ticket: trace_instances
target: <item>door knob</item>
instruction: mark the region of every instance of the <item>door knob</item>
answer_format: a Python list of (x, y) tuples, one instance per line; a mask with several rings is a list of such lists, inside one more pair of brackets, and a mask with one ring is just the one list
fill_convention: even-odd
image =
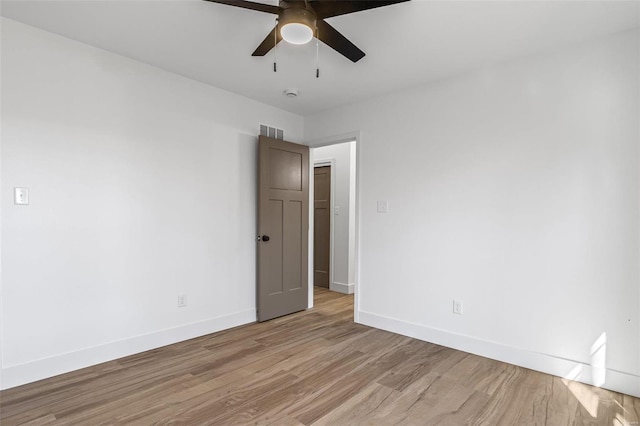
[(271, 238), (267, 235), (263, 235), (262, 237), (262, 241), (264, 242), (268, 242), (270, 239)]

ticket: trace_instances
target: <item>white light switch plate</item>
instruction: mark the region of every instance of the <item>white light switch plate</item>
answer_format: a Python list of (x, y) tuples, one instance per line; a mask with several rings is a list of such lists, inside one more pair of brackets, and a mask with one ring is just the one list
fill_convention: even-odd
[(14, 189), (14, 204), (17, 205), (28, 205), (29, 203), (29, 199), (28, 188), (21, 188), (17, 187), (15, 188)]
[(387, 201), (378, 201), (377, 204), (377, 212), (380, 213), (387, 213), (389, 208), (388, 203)]

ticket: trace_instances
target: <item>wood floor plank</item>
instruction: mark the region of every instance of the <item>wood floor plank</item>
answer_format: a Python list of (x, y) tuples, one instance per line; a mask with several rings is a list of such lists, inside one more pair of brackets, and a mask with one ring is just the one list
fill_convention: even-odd
[(400, 392), (375, 382), (373, 382), (360, 391), (339, 407), (331, 411), (313, 423), (316, 426), (350, 425), (357, 424), (364, 419), (371, 424), (382, 424), (381, 418), (376, 418), (376, 414), (381, 406), (392, 404), (401, 394)]
[(29, 421), (25, 423), (22, 423), (23, 426), (40, 426), (53, 424), (56, 420), (55, 416), (54, 416), (50, 414), (45, 416), (36, 418), (36, 419)]
[(640, 417), (640, 399), (575, 382), (353, 323), (353, 295), (344, 295), (317, 288), (315, 292), (315, 308), (270, 321), (237, 327), (0, 392), (0, 422), (2, 426), (27, 425), (149, 425), (153, 424), (306, 426), (315, 425), (605, 425), (637, 425)]

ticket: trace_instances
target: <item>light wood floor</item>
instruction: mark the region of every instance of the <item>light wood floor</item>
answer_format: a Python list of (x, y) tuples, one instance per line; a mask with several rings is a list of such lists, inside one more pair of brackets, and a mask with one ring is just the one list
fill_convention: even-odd
[(636, 425), (640, 416), (640, 399), (592, 387), (353, 323), (352, 318), (352, 297), (316, 288), (315, 309), (263, 323), (248, 325), (187, 341), (5, 391), (0, 393), (0, 423), (4, 426), (23, 424), (37, 425), (164, 424), (168, 423), (230, 425), (252, 424), (285, 426), (294, 425), (467, 425)]

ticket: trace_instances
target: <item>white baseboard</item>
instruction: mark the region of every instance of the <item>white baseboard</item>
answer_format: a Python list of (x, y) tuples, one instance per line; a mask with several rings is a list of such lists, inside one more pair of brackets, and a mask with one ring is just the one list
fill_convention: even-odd
[[(591, 365), (577, 361), (565, 359), (555, 356), (526, 350), (447, 331), (362, 311), (358, 311), (358, 322), (362, 324), (455, 349), (496, 360), (587, 384), (593, 385), (593, 369)], [(605, 381), (600, 387), (640, 398), (640, 376), (614, 370), (606, 369)]]
[(256, 312), (253, 308), (231, 314), (156, 332), (81, 350), (54, 356), (18, 365), (3, 367), (0, 371), (0, 389), (6, 389), (98, 364), (197, 337), (256, 321)]
[(330, 290), (332, 291), (339, 292), (345, 294), (352, 294), (354, 293), (355, 285), (354, 283), (347, 284), (338, 282), (332, 282), (330, 285)]

